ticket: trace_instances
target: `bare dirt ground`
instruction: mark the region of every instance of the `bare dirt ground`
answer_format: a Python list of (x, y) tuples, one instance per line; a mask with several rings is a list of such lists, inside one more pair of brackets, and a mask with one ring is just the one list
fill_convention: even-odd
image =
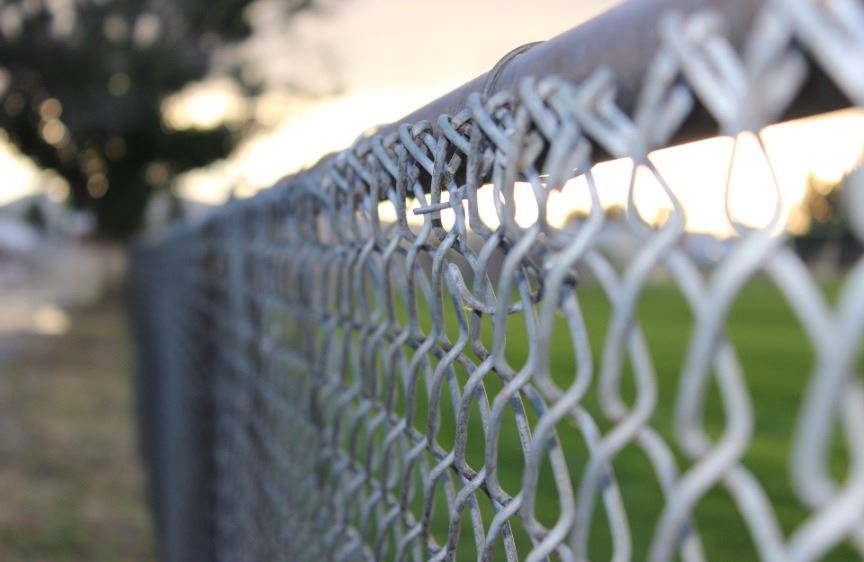
[(0, 358), (0, 561), (66, 562), (147, 561), (155, 559), (152, 528), (144, 496), (144, 477), (138, 461), (134, 426), (130, 344), (119, 298), (107, 298), (103, 302), (70, 311), (70, 330), (59, 336), (22, 335), (2, 343), (11, 352)]

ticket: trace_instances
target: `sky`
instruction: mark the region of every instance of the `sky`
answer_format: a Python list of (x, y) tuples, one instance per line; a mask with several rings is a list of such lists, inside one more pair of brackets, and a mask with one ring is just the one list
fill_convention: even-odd
[[(216, 55), (216, 69), (239, 57), (254, 63), (247, 68), (273, 88), (253, 106), (243, 102), (236, 87), (222, 77), (189, 87), (163, 104), (166, 122), (176, 127), (201, 126), (248, 116), (250, 112), (269, 128), (247, 137), (231, 157), (185, 175), (178, 180), (178, 192), (185, 197), (214, 204), (224, 201), (233, 189), (240, 197), (249, 195), (316, 161), (323, 155), (349, 146), (360, 134), (377, 125), (396, 120), (493, 67), (500, 57), (518, 45), (551, 38), (616, 5), (617, 0), (536, 0), (530, 3), (513, 0), (436, 0), (345, 0), (329, 2), (323, 13), (302, 13), (286, 28), (273, 14), (280, 0), (260, 0), (248, 15), (256, 34), (240, 49)], [(783, 213), (788, 216), (801, 198), (808, 172), (829, 181), (838, 177), (860, 158), (864, 145), (864, 114), (850, 111), (774, 127), (764, 131), (768, 160), (748, 137), (740, 138), (730, 191), (730, 210), (743, 222), (755, 225), (765, 222), (777, 196), (771, 180), (769, 161), (777, 172)], [(720, 138), (653, 153), (651, 158), (685, 207), (689, 229), (724, 236), (733, 234), (725, 215), (723, 195), (734, 139)], [(602, 164), (595, 169), (604, 205), (624, 202), (631, 165), (625, 161)], [(47, 182), (43, 174), (9, 151), (0, 150), (0, 165), (20, 164), (12, 175), (6, 175), (0, 200)], [(665, 205), (649, 175), (639, 173), (636, 201), (641, 213), (651, 219)], [(585, 190), (575, 183), (561, 194), (555, 206), (563, 217), (574, 208), (587, 206)], [(316, 95), (291, 95), (279, 87), (293, 82)], [(531, 216), (530, 204), (524, 204), (527, 219)], [(48, 179), (54, 193), (63, 192)]]
[[(338, 88), (340, 94), (276, 103), (278, 116), (272, 131), (247, 140), (228, 163), (218, 163), (208, 171), (197, 171), (181, 181), (181, 193), (204, 200), (221, 201), (230, 185), (237, 184), (241, 195), (271, 184), (284, 175), (316, 162), (322, 155), (349, 146), (361, 133), (379, 124), (394, 121), (490, 69), (506, 53), (515, 46), (534, 41), (548, 39), (614, 6), (613, 0), (539, 0), (529, 3), (512, 0), (437, 1), (401, 0), (345, 0), (324, 15), (306, 14), (299, 16), (289, 30), (273, 25), (277, 18), (269, 17), (270, 2), (263, 2), (252, 18), (257, 38), (243, 50), (246, 60), (262, 61), (261, 73), (276, 82), (300, 78), (314, 89)], [(221, 104), (228, 107), (230, 95), (224, 95)]]
[[(511, 48), (532, 41), (548, 39), (618, 4), (612, 0), (515, 2), (490, 0), (422, 2), (413, 0), (348, 0), (325, 16), (303, 15), (289, 30), (274, 27), (265, 2), (253, 19), (258, 39), (247, 46), (245, 56), (270, 66), (260, 72), (282, 81), (298, 76), (315, 77), (317, 88), (341, 88), (341, 94), (299, 102), (277, 104), (274, 130), (247, 141), (231, 159), (182, 178), (179, 189), (188, 197), (219, 203), (235, 185), (240, 195), (248, 195), (285, 175), (317, 161), (324, 154), (349, 146), (362, 132), (405, 115), (488, 70)], [(767, 160), (752, 138), (742, 137), (732, 171), (729, 207), (736, 220), (755, 226), (768, 222), (777, 197), (769, 164), (777, 174), (784, 220), (803, 197), (807, 175), (811, 172), (825, 181), (837, 180), (861, 155), (864, 145), (864, 114), (849, 111), (769, 128), (763, 134), (768, 154)], [(735, 140), (719, 138), (653, 153), (652, 159), (687, 211), (688, 229), (722, 236), (735, 234), (725, 214), (724, 187)], [(603, 205), (624, 204), (632, 165), (623, 161), (602, 164), (595, 169)], [(636, 204), (649, 220), (667, 206), (650, 174), (637, 174)], [(561, 193), (551, 206), (561, 224), (573, 208), (588, 208), (587, 192), (575, 183)], [(525, 222), (537, 213), (528, 196), (520, 204)], [(274, 52), (295, 53), (291, 56), (273, 56)]]

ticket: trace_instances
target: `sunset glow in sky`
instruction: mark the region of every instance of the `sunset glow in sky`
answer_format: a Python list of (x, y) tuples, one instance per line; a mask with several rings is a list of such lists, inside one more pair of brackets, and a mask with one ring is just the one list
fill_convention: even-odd
[[(780, 193), (780, 224), (787, 224), (792, 231), (802, 226), (793, 211), (803, 197), (808, 173), (827, 183), (835, 182), (860, 159), (864, 148), (864, 113), (857, 111), (843, 111), (824, 116), (768, 127), (762, 134), (768, 153), (767, 160), (752, 135), (741, 135), (729, 181), (729, 209), (734, 221), (753, 227), (765, 226), (770, 223)], [(650, 158), (665, 182), (678, 198), (685, 212), (688, 230), (727, 237), (735, 233), (726, 216), (725, 188), (735, 141), (728, 137), (719, 137), (652, 152)], [(633, 166), (631, 161), (622, 159), (600, 163), (593, 167), (592, 173), (603, 207), (625, 206)], [(563, 227), (574, 210), (586, 212), (590, 209), (590, 196), (584, 177), (569, 181), (562, 190), (551, 194), (547, 206), (547, 219), (552, 226)], [(648, 170), (640, 169), (636, 174), (634, 199), (641, 216), (649, 222), (659, 218), (670, 205), (658, 182)], [(529, 184), (517, 183), (515, 191), (516, 221), (524, 227), (535, 222), (538, 210)], [(498, 225), (490, 189), (483, 189), (477, 199), (481, 218), (490, 228)], [(445, 229), (453, 223), (453, 212), (445, 209), (441, 216)], [(395, 212), (385, 204), (380, 209), (383, 218), (395, 219)], [(408, 220), (420, 224), (424, 218), (408, 213)], [(779, 184), (775, 190), (770, 161)]]
[[(571, 2), (542, 2), (528, 7), (516, 2), (444, 2), (445, 6), (390, 0), (354, 0), (326, 18), (311, 17), (298, 22), (296, 33), (330, 46), (330, 56), (338, 62), (340, 80), (346, 84), (345, 94), (297, 105), (269, 133), (250, 139), (230, 161), (188, 175), (179, 183), (183, 195), (212, 202), (222, 201), (233, 186), (242, 197), (271, 184), (282, 176), (314, 163), (323, 155), (350, 145), (362, 132), (378, 124), (395, 120), (491, 68), (500, 56), (516, 45), (539, 39), (547, 39), (616, 4), (612, 1), (582, 2), (576, 9)], [(741, 137), (730, 181), (730, 211), (744, 224), (759, 225), (769, 221), (779, 188), (783, 223), (803, 197), (808, 172), (826, 181), (836, 180), (860, 158), (864, 147), (864, 115), (857, 111), (848, 111), (768, 128), (762, 135), (769, 155), (767, 161), (752, 138)], [(725, 213), (724, 188), (734, 141), (730, 138), (717, 138), (655, 152), (651, 159), (686, 209), (688, 229), (725, 236), (733, 234)], [(603, 205), (624, 204), (632, 166), (628, 160), (603, 163), (593, 169)], [(577, 179), (549, 201), (550, 222), (562, 224), (573, 209), (588, 209), (588, 192)], [(651, 176), (641, 171), (637, 176), (636, 203), (643, 216), (652, 220), (667, 204)], [(521, 221), (529, 222), (536, 213), (530, 194), (518, 195)], [(485, 13), (499, 18), (484, 32), (469, 22)], [(262, 47), (279, 41), (277, 30), (263, 33)], [(775, 190), (768, 162), (772, 163), (780, 186)], [(484, 215), (491, 221), (495, 216), (490, 201)], [(459, 18), (447, 16), (458, 10), (471, 12)], [(440, 40), (445, 28), (448, 41)], [(287, 72), (282, 61), (278, 72)]]
[[(379, 124), (393, 121), (491, 68), (502, 55), (518, 45), (555, 36), (618, 3), (614, 0), (540, 0), (531, 3), (503, 0), (421, 2), (413, 0), (347, 0), (323, 14), (301, 14), (289, 29), (275, 25), (271, 13), (278, 0), (262, 0), (250, 14), (255, 36), (243, 49), (243, 55), (259, 63), (249, 70), (276, 82), (300, 77), (319, 91), (332, 92), (319, 96), (291, 96), (275, 89), (251, 105), (243, 100), (238, 89), (222, 77), (189, 87), (163, 104), (164, 121), (172, 127), (208, 126), (253, 115), (270, 128), (247, 138), (230, 158), (181, 176), (176, 187), (183, 197), (216, 204), (225, 200), (232, 190), (245, 197), (353, 142), (361, 133)], [(847, 111), (768, 128), (762, 134), (769, 155), (767, 161), (752, 138), (741, 137), (730, 183), (730, 211), (745, 224), (760, 225), (768, 220), (779, 190), (783, 217), (789, 216), (802, 196), (809, 172), (826, 181), (836, 180), (860, 159), (864, 148), (864, 112)], [(689, 229), (727, 237), (732, 232), (725, 215), (724, 190), (734, 139), (716, 138), (652, 153), (651, 159), (685, 208)], [(45, 183), (44, 175), (20, 158), (0, 149), (0, 164), (6, 171), (0, 202)], [(594, 171), (603, 205), (624, 204), (632, 166), (629, 161), (612, 161), (595, 166)], [(550, 221), (563, 222), (573, 209), (588, 209), (588, 190), (576, 180), (552, 199)], [(636, 202), (641, 214), (649, 220), (662, 214), (666, 202), (648, 173), (637, 174)], [(520, 220), (529, 220), (536, 209), (527, 200)], [(768, 162), (772, 163), (780, 186), (774, 188)]]

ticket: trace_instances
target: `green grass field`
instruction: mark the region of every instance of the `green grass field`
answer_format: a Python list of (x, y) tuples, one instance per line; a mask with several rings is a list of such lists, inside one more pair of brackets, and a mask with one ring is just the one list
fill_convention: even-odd
[[(809, 515), (797, 500), (791, 487), (788, 470), (791, 436), (813, 359), (811, 348), (794, 314), (777, 289), (766, 280), (756, 279), (741, 292), (728, 319), (727, 329), (742, 364), (755, 412), (755, 434), (744, 462), (761, 484), (770, 499), (781, 526), (787, 538)], [(673, 416), (682, 365), (693, 326), (693, 318), (678, 289), (670, 283), (654, 283), (645, 288), (637, 311), (655, 366), (660, 397), (650, 424), (673, 446), (680, 470), (691, 466), (677, 448), (673, 427)], [(631, 444), (615, 458), (614, 467), (628, 514), (635, 560), (644, 559), (664, 501), (652, 467), (640, 447)], [(758, 560), (747, 526), (729, 493), (718, 486), (699, 502), (694, 516), (709, 560), (726, 561)], [(590, 337), (594, 359), (595, 382), (583, 402), (605, 434), (612, 426), (599, 412), (596, 380), (611, 307), (599, 286), (586, 286), (577, 292)], [(499, 481), (511, 495), (520, 489), (524, 463), (512, 413), (508, 412), (503, 424), (499, 452)], [(578, 486), (588, 453), (579, 432), (568, 421), (558, 423), (558, 434), (567, 459), (574, 488)], [(562, 321), (555, 334), (552, 364), (555, 381), (564, 389), (572, 381), (574, 360), (568, 333)], [(541, 473), (536, 511), (539, 521), (551, 526), (559, 514), (558, 496), (547, 461)], [(611, 550), (610, 536), (601, 500), (597, 502), (589, 549), (593, 560), (608, 560)], [(521, 315), (516, 314), (508, 325), (507, 361), (516, 368), (523, 364), (528, 353)], [(483, 464), (484, 444), (476, 405), (471, 414), (467, 459), (477, 469)], [(716, 387), (710, 388), (704, 423), (712, 437), (720, 436), (724, 427), (723, 408)], [(432, 531), (438, 544), (446, 542), (448, 520), (443, 486), (438, 485)], [(453, 443), (453, 409), (446, 390), (442, 391), (442, 424), (437, 441), (448, 451)], [(461, 527), (459, 560), (474, 560), (474, 540), (466, 510)], [(842, 444), (835, 443), (834, 473), (842, 479), (846, 464)], [(850, 548), (842, 544), (826, 559), (837, 561), (858, 559)], [(530, 543), (514, 517), (513, 530), (521, 553), (530, 549)], [(477, 493), (487, 528), (492, 515), (491, 507), (482, 492)], [(501, 387), (491, 374), (484, 380), (490, 401)], [(425, 400), (418, 400), (417, 428), (424, 428), (426, 420)], [(624, 397), (635, 395), (628, 364), (625, 368)], [(448, 332), (455, 336), (454, 314), (448, 313)], [(532, 428), (537, 416), (525, 400)], [(825, 288), (829, 298), (836, 292), (832, 285)], [(504, 559), (500, 541), (496, 557)], [(426, 396), (426, 388), (418, 390), (417, 397)], [(468, 373), (459, 372), (463, 385)], [(483, 326), (487, 337), (492, 326)]]

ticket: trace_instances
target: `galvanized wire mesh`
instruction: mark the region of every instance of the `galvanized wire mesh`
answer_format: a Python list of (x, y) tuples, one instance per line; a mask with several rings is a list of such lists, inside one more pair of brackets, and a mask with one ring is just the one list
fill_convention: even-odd
[[(602, 69), (578, 85), (554, 77), (524, 81), (517, 92), (471, 98), (470, 109), (382, 137), (374, 136), (251, 199), (232, 203), (204, 222), (135, 248), (131, 277), (139, 349), (142, 438), (166, 560), (462, 560), (713, 559), (699, 511), (709, 494), (722, 491), (738, 518), (735, 528), (746, 530), (754, 559), (780, 561), (864, 554), (864, 399), (858, 362), (864, 331), (864, 260), (853, 264), (832, 301), (786, 240), (780, 214), (760, 228), (747, 227), (728, 213), (738, 234), (721, 260), (706, 270), (683, 247), (685, 212), (647, 155), (668, 143), (698, 100), (719, 123), (718, 134), (756, 133), (780, 117), (815, 64), (857, 105), (864, 104), (864, 8), (854, 0), (781, 0), (766, 3), (741, 54), (724, 40), (722, 20), (710, 13), (664, 19), (663, 44), (647, 74), (638, 107), (631, 118), (615, 105), (614, 78)], [(752, 380), (727, 329), (728, 317), (744, 286), (762, 276), (784, 296), (813, 353), (806, 385), (788, 402), (796, 423), (779, 429), (789, 435), (787, 501), (803, 507), (795, 526), (783, 523), (769, 485), (750, 468), (747, 455), (759, 450), (761, 436)], [(601, 207), (591, 168), (598, 149), (652, 174), (673, 211), (659, 224), (645, 222), (634, 205), (635, 173), (630, 176), (630, 205), (621, 220), (639, 249), (622, 266), (611, 259), (601, 236), (612, 220)], [(639, 304), (659, 270), (690, 311), (693, 329), (682, 339), (672, 391), (657, 382), (671, 378), (652, 355), (652, 336), (664, 326), (643, 326)], [(561, 229), (547, 221), (549, 196), (577, 175), (593, 203), (587, 215)], [(516, 220), (516, 182), (527, 185), (538, 210), (530, 225)], [(603, 334), (591, 333), (586, 306), (602, 295), (610, 312)], [(497, 224), (483, 223), (477, 202), (481, 189), (493, 189)], [(649, 506), (654, 509), (650, 536), (636, 540), (632, 531)], [(850, 212), (850, 229), (862, 236), (864, 213)], [(847, 455), (843, 471), (835, 471), (837, 446)], [(396, 213), (389, 223), (380, 215), (386, 205)], [(411, 213), (423, 218), (420, 226), (409, 225)], [(626, 497), (644, 488), (656, 495)]]

